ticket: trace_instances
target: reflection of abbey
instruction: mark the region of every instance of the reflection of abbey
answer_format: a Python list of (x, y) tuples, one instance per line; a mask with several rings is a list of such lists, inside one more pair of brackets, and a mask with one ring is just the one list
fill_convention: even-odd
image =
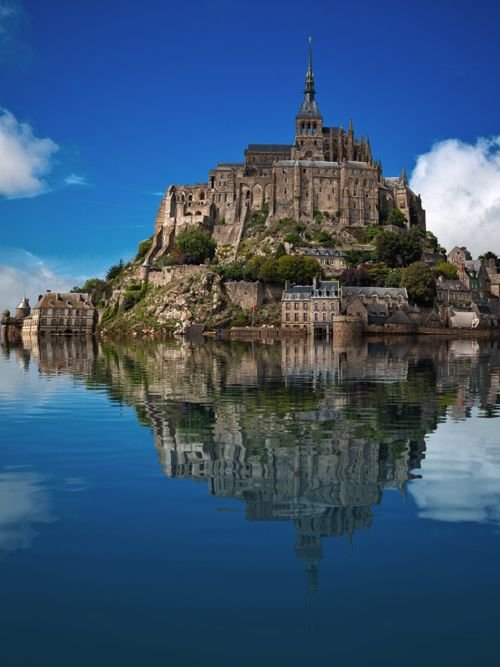
[(250, 212), (263, 209), (268, 211), (267, 224), (282, 218), (290, 218), (309, 224), (319, 216), (326, 224), (347, 228), (381, 223), (390, 209), (398, 207), (404, 214), (408, 225), (417, 225), (425, 229), (425, 215), (420, 198), (409, 188), (404, 168), (400, 177), (384, 179), (381, 163), (373, 159), (369, 140), (355, 134), (351, 121), (348, 128), (325, 126), (316, 99), (310, 49), (304, 97), (295, 121), (295, 138), (292, 144), (249, 144), (242, 163), (219, 163), (209, 173), (208, 182), (203, 184), (170, 186), (163, 199), (156, 219), (155, 240), (149, 259), (170, 249), (175, 235), (192, 225), (210, 228), (218, 245), (237, 246), (244, 230), (245, 220)]
[[(386, 490), (399, 489), (404, 495), (407, 481), (415, 478), (425, 452), (425, 438), (447, 414), (459, 419), (469, 417), (473, 407), (497, 406), (500, 394), (499, 355), (496, 342), (454, 340), (441, 343), (405, 339), (387, 345), (379, 338), (344, 347), (302, 339), (283, 341), (279, 345), (243, 346), (174, 344), (118, 347), (81, 337), (31, 339), (31, 346), (13, 348), (19, 363), (27, 369), (33, 360), (42, 374), (69, 374), (90, 385), (106, 386), (115, 400), (135, 407), (141, 424), (152, 428), (160, 464), (166, 476), (207, 482), (210, 493), (220, 498), (234, 498), (243, 502), (247, 519), (255, 521), (290, 521), (296, 532), (296, 553), (303, 563), (313, 588), (324, 537), (349, 536), (372, 525), (373, 507), (379, 505)], [(366, 419), (366, 405), (370, 405), (369, 428)]]

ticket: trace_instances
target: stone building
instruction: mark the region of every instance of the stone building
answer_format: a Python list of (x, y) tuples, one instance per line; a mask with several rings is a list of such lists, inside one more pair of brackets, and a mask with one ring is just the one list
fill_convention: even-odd
[(72, 334), (93, 335), (97, 320), (97, 312), (90, 295), (85, 293), (66, 293), (49, 291), (45, 294), (40, 295), (38, 301), (30, 315), (23, 320), (22, 334), (27, 337), (57, 334)]
[(327, 334), (331, 334), (334, 316), (339, 314), (340, 308), (340, 294), (339, 281), (314, 280), (313, 285), (306, 286), (296, 285), (292, 286), (286, 285), (282, 295), (281, 310), (281, 322), (283, 328), (305, 330), (309, 332), (321, 331)]
[(448, 262), (453, 264), (457, 267), (458, 275), (458, 280), (471, 292), (472, 302), (487, 301), (491, 293), (491, 281), (488, 268), (491, 270), (490, 263), (482, 259), (473, 260), (469, 251), (464, 247), (454, 247), (447, 256)]
[(267, 224), (283, 218), (291, 218), (309, 224), (319, 217), (329, 225), (344, 228), (364, 226), (383, 222), (390, 209), (397, 208), (404, 213), (407, 227), (415, 225), (425, 230), (425, 215), (420, 198), (410, 189), (404, 168), (400, 177), (384, 178), (380, 161), (374, 160), (369, 139), (356, 135), (351, 120), (347, 129), (325, 126), (316, 98), (311, 49), (309, 49), (304, 98), (295, 119), (295, 137), (290, 144), (250, 144), (245, 151), (243, 162), (219, 164), (209, 172), (207, 182), (191, 185), (171, 185), (162, 200), (156, 219), (153, 245), (146, 259), (146, 265), (171, 249), (176, 235), (191, 226), (203, 227), (211, 231), (218, 247), (238, 248), (248, 214), (253, 211), (263, 210), (267, 212)]
[(325, 276), (339, 276), (348, 266), (347, 257), (343, 251), (330, 248), (300, 248), (296, 251), (304, 256), (311, 257), (317, 260), (321, 267)]

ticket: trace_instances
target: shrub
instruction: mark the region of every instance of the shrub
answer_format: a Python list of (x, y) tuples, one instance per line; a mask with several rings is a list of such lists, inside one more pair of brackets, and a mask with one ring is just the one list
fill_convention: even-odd
[(181, 232), (176, 238), (176, 246), (183, 256), (186, 264), (202, 264), (205, 260), (209, 260), (215, 255), (216, 245), (209, 233), (207, 231), (197, 228), (192, 228)]
[(152, 236), (151, 238), (141, 241), (138, 246), (138, 251), (135, 258), (135, 261), (139, 261), (145, 257), (151, 248), (153, 241)]
[(292, 244), (296, 246), (302, 244), (302, 239), (299, 233), (296, 232), (292, 232), (284, 236), (284, 241)]
[(400, 209), (396, 208), (391, 208), (387, 216), (386, 224), (396, 226), (401, 228), (405, 228), (407, 220), (404, 214)]
[(313, 236), (313, 241), (314, 241), (322, 246), (327, 247), (334, 247), (336, 243), (335, 239), (333, 238), (331, 234), (324, 230), (320, 230), (315, 232)]

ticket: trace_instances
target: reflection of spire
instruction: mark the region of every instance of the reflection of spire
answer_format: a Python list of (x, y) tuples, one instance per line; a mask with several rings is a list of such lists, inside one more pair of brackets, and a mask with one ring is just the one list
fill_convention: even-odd
[(295, 553), (302, 562), (307, 575), (309, 594), (309, 601), (311, 601), (318, 587), (318, 574), (317, 567), (323, 556), (321, 542), (319, 534), (307, 534), (300, 532), (300, 527), (296, 525), (297, 533), (297, 539), (295, 547)]

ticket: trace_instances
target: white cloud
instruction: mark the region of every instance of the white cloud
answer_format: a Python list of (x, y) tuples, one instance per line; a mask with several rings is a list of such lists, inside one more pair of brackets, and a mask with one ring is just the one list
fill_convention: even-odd
[(49, 289), (56, 291), (65, 291), (82, 282), (82, 277), (67, 275), (67, 271), (56, 266), (51, 266), (45, 261), (24, 250), (17, 248), (0, 248), (0, 313), (5, 309), (13, 311), (24, 294), (30, 299), (31, 306), (35, 304), (38, 295)]
[(498, 426), (496, 420), (477, 417), (477, 407), (472, 417), (466, 421), (454, 422), (449, 420), (428, 438), (426, 456), (421, 469), (422, 478), (411, 483), (409, 489), (417, 504), (420, 517), (437, 521), (486, 523), (500, 526), (500, 452), (498, 446)]
[(53, 164), (53, 156), (59, 149), (56, 143), (49, 138), (38, 139), (29, 124), (20, 122), (8, 110), (0, 108), (0, 195), (8, 197), (31, 197), (41, 194), (49, 188), (45, 178), (51, 171)]
[(50, 523), (56, 519), (50, 512), (50, 502), (47, 490), (45, 477), (34, 472), (14, 471), (0, 472), (0, 554), (29, 547), (36, 533), (34, 526), (41, 523)]
[(64, 182), (68, 185), (84, 186), (88, 186), (89, 184), (86, 178), (86, 177), (78, 175), (77, 175), (73, 173), (64, 179)]
[(487, 250), (492, 250), (500, 255), (500, 136), (488, 138), (479, 138), (475, 144), (468, 144), (456, 139), (450, 139), (436, 143), (429, 152), (419, 156), (409, 184), (414, 191), (421, 194), (423, 205), (427, 212), (427, 228), (435, 234), (448, 251), (455, 245), (466, 245), (475, 256)]

